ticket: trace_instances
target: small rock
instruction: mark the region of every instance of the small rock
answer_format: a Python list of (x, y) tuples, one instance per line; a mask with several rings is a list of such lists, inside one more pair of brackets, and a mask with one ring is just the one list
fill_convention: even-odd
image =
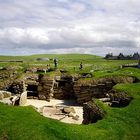
[(39, 95), (39, 99), (42, 100), (46, 100), (46, 96), (44, 95)]
[(73, 107), (64, 107), (63, 111), (66, 113), (71, 113), (69, 112), (75, 113), (75, 111)]
[(80, 116), (76, 115), (72, 117), (72, 119), (77, 120), (80, 118), (78, 117)]
[(70, 112), (68, 115), (68, 117), (74, 117), (74, 113)]

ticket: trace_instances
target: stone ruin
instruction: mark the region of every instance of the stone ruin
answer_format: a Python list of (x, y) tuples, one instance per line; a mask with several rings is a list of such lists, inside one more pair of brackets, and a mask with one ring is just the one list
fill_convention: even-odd
[(86, 103), (83, 104), (83, 122), (82, 123), (84, 124), (95, 123), (99, 120), (100, 120), (105, 116), (105, 112), (96, 104), (94, 100), (90, 101)]
[[(132, 98), (127, 95), (126, 93), (113, 91), (112, 87), (118, 83), (133, 83), (136, 79), (132, 77), (110, 77), (102, 78), (98, 80), (93, 80), (93, 79), (88, 81), (73, 77), (69, 75), (64, 75), (52, 77), (50, 77), (46, 75), (29, 74), (24, 77), (24, 79), (22, 79), (16, 80), (11, 83), (8, 83), (8, 87), (6, 84), (6, 90), (11, 92), (11, 94), (9, 94), (9, 101), (10, 99), (12, 105), (23, 105), (27, 102), (27, 98), (30, 98), (49, 101), (53, 98), (58, 99), (74, 99), (78, 104), (83, 106), (83, 119), (84, 117), (83, 124), (85, 124), (94, 123), (103, 118), (105, 114), (103, 110), (92, 101), (93, 98), (96, 98), (103, 102), (108, 104), (113, 107), (123, 107), (127, 105), (128, 105)], [(8, 92), (4, 94), (4, 91), (0, 91), (0, 100), (4, 99), (7, 94), (8, 96)], [(1, 88), (1, 90), (3, 89), (5, 88)]]

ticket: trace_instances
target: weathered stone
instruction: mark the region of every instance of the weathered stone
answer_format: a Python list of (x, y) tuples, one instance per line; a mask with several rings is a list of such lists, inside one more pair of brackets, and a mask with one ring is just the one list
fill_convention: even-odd
[(79, 119), (79, 116), (78, 115), (74, 115), (72, 118), (72, 119), (77, 120)]
[(114, 90), (111, 90), (108, 94), (109, 98), (110, 97), (112, 105), (111, 103), (112, 108), (113, 107), (124, 107), (128, 105), (132, 99), (132, 97), (130, 97), (127, 93), (123, 92), (118, 92)]
[(45, 75), (39, 75), (39, 83), (37, 91), (38, 93), (39, 99), (48, 100), (49, 102), (51, 97), (52, 99), (53, 95), (53, 89), (54, 83), (53, 79), (52, 79), (49, 77)]
[(0, 100), (3, 100), (4, 96), (2, 92), (0, 94)]
[[(11, 96), (11, 92), (5, 91), (0, 91), (1, 97), (6, 98), (12, 97)], [(3, 95), (2, 96), (2, 94), (3, 94)]]
[(46, 96), (44, 95), (38, 95), (39, 99), (42, 100), (46, 100)]
[(38, 92), (39, 91), (41, 91), (43, 87), (40, 85), (37, 87)]
[(11, 92), (5, 91), (3, 91), (4, 98), (8, 98), (11, 97)]
[(95, 123), (96, 122), (99, 120), (100, 120), (104, 117), (105, 113), (104, 112), (100, 107), (96, 105), (94, 101), (90, 101), (86, 103), (84, 103), (83, 108), (83, 124)]
[(103, 102), (108, 102), (112, 100), (109, 98), (100, 98), (99, 100)]
[(25, 91), (25, 82), (22, 80), (16, 80), (16, 82), (15, 80), (11, 86), (10, 85), (10, 90), (11, 92), (16, 94), (20, 94)]
[(20, 97), (19, 105), (21, 105), (21, 106), (27, 103), (27, 91), (26, 91), (22, 93)]
[(63, 112), (68, 113), (72, 113), (70, 112), (75, 113), (75, 111), (73, 107), (64, 107)]
[(80, 116), (76, 115), (76, 113), (70, 112), (68, 115), (68, 117), (72, 117), (72, 119), (77, 120), (80, 118), (78, 117)]
[(68, 117), (73, 117), (74, 115), (74, 113), (70, 112), (68, 115)]

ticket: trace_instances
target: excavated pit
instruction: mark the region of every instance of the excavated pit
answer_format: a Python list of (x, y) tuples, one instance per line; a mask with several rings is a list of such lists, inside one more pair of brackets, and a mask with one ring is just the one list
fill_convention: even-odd
[[(79, 124), (83, 122), (84, 124), (93, 123), (97, 122), (98, 120), (103, 118), (104, 115), (101, 114), (101, 117), (98, 118), (96, 114), (93, 114), (95, 106), (95, 110), (98, 110), (98, 106), (97, 108), (94, 102), (92, 107), (90, 102), (94, 98), (96, 98), (104, 102), (109, 104), (113, 107), (123, 107), (128, 105), (132, 98), (128, 97), (126, 93), (125, 94), (114, 92), (109, 92), (111, 91), (113, 86), (119, 83), (132, 83), (136, 81), (134, 77), (110, 77), (102, 78), (98, 80), (94, 80), (92, 79), (87, 81), (82, 79), (76, 80), (71, 76), (59, 76), (52, 78), (45, 75), (39, 75), (39, 78), (35, 78), (33, 77), (29, 79), (31, 80), (26, 79), (25, 81), (14, 81), (9, 87), (9, 91), (10, 91), (15, 94), (21, 94), (22, 96), (22, 93), (27, 92), (27, 102), (25, 105), (33, 105), (39, 111), (42, 107), (44, 112), (40, 111), (39, 112), (43, 114), (43, 115), (52, 118), (56, 118), (59, 114), (58, 120), (64, 121), (66, 119), (65, 123), (69, 120), (71, 123), (75, 123)], [(71, 112), (67, 113), (63, 113), (61, 109), (67, 106), (76, 108), (77, 107), (78, 107), (80, 111), (78, 112), (83, 114), (84, 118), (80, 117), (82, 115), (80, 114), (72, 114), (75, 116), (72, 116)], [(59, 104), (54, 104), (53, 102), (55, 100), (64, 102), (62, 104), (58, 103)], [(69, 101), (72, 100), (77, 104), (69, 104), (68, 101)], [(41, 106), (37, 107), (38, 102), (40, 102)], [(49, 114), (49, 111), (54, 113), (55, 112), (57, 114)], [(93, 113), (92, 117), (91, 119), (91, 114)], [(62, 118), (59, 118), (61, 116), (62, 114)], [(24, 96), (24, 100), (25, 98), (26, 96)], [(86, 105), (83, 103), (87, 103)], [(100, 111), (101, 113), (104, 111)], [(98, 116), (100, 116), (99, 113)], [(35, 99), (37, 100), (32, 100)], [(44, 102), (46, 103), (41, 103)]]

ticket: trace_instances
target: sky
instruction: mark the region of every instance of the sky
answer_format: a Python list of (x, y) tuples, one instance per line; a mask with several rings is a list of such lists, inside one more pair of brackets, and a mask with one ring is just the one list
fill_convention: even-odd
[(93, 54), (103, 56), (108, 53), (112, 53), (116, 55), (121, 52), (125, 54), (132, 54), (135, 52), (140, 52), (140, 0), (0, 0), (0, 55), (26, 55), (35, 54), (56, 53), (60, 54), (67, 53), (76, 53)]

